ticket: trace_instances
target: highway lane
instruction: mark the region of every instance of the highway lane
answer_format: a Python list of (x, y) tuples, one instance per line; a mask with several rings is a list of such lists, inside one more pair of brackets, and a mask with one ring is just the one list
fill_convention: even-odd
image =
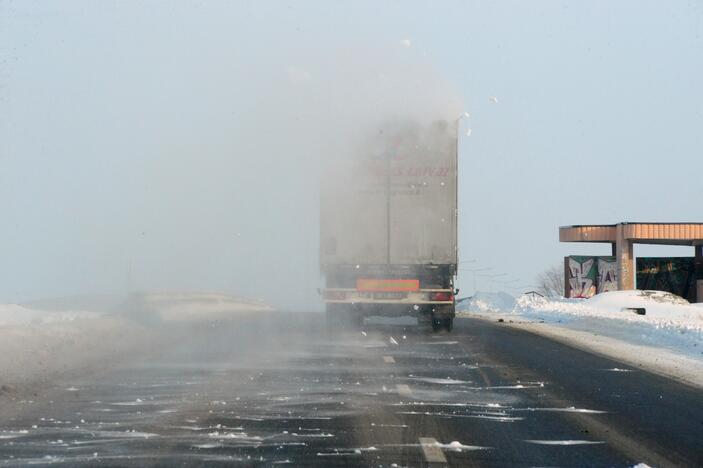
[[(213, 465), (270, 466), (572, 466), (630, 466), (642, 462), (655, 466), (703, 466), (703, 392), (507, 326), (469, 319), (457, 319), (454, 333), (435, 334), (412, 326), (367, 324), (362, 331), (326, 334), (321, 314), (272, 314), (259, 317), (195, 327), (185, 340), (119, 366), (87, 370), (84, 374), (56, 381), (0, 412), (0, 466), (48, 465), (93, 466), (194, 466)], [(172, 326), (180, 337), (184, 326)]]

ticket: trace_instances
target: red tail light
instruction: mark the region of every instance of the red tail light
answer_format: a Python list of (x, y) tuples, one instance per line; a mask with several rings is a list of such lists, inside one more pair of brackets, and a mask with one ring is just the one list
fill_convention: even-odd
[(454, 297), (454, 295), (450, 292), (436, 292), (431, 295), (431, 300), (434, 301), (453, 301)]

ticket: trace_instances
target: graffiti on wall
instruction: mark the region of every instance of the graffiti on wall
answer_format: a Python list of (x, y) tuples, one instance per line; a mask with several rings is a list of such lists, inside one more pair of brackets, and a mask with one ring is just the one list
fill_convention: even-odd
[(595, 257), (577, 256), (570, 256), (567, 261), (568, 269), (568, 297), (592, 297), (596, 293), (597, 265)]
[[(636, 261), (636, 289), (647, 290), (667, 291), (682, 297), (692, 302), (696, 302), (696, 276), (695, 259), (691, 257), (638, 257)], [(588, 298), (600, 293), (617, 290), (617, 264), (614, 256), (570, 256), (565, 258), (566, 274), (566, 296), (573, 298)]]
[(696, 288), (695, 261), (693, 257), (638, 257), (636, 261), (636, 281), (637, 289), (646, 290), (650, 290), (667, 291), (682, 297), (692, 302), (696, 302)]
[(565, 258), (567, 287), (566, 288), (566, 296), (573, 298), (588, 298), (598, 293), (609, 291), (617, 290), (617, 269), (615, 257), (611, 256), (570, 256)]
[(597, 293), (599, 294), (605, 292), (617, 290), (617, 263), (615, 257), (611, 256), (605, 257), (598, 257), (597, 284)]

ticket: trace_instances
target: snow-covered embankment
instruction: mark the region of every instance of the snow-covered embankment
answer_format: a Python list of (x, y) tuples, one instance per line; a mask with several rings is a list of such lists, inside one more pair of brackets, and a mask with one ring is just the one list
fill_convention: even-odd
[(26, 305), (0, 304), (0, 403), (3, 398), (16, 399), (29, 392), (33, 393), (45, 383), (50, 383), (57, 378), (69, 376), (74, 372), (105, 368), (126, 359), (137, 359), (147, 353), (158, 350), (165, 345), (178, 344), (179, 340), (198, 330), (199, 323), (206, 326), (215, 321), (237, 319), (244, 314), (269, 312), (273, 309), (264, 303), (217, 293), (176, 293), (160, 292), (136, 294), (127, 299), (117, 298), (108, 306), (100, 307), (96, 306), (91, 310), (80, 310), (78, 305), (87, 303), (80, 298), (40, 301)]
[(517, 300), (504, 293), (481, 293), (460, 303), (459, 308), (462, 314), (500, 321), (509, 325), (545, 335), (561, 341), (681, 380), (703, 386), (703, 308), (671, 294), (657, 291), (615, 291), (601, 294), (589, 299), (562, 299), (521, 296)]

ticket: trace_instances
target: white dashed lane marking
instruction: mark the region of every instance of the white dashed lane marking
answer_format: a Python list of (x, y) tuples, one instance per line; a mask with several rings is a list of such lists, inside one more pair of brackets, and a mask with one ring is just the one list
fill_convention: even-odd
[(426, 462), (431, 463), (447, 463), (447, 460), (438, 441), (434, 438), (424, 437), (420, 437), (419, 440), (421, 446), (425, 457)]
[(395, 361), (393, 357), (391, 356), (383, 356), (383, 361), (386, 363), (395, 363)]

